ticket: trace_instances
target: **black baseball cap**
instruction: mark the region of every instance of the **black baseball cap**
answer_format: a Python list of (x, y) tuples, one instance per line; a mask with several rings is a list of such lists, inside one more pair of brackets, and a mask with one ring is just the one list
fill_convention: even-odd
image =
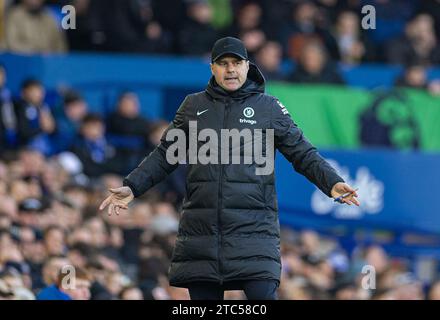
[(245, 47), (243, 42), (239, 39), (232, 37), (225, 37), (216, 41), (212, 49), (211, 56), (211, 62), (214, 62), (223, 55), (230, 54), (234, 55), (244, 60), (248, 59), (247, 51)]

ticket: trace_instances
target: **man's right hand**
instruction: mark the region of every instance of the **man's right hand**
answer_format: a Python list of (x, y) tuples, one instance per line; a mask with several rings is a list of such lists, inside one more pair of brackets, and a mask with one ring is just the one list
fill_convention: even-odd
[(120, 213), (120, 208), (124, 209), (128, 209), (128, 205), (134, 198), (132, 190), (127, 186), (117, 188), (109, 189), (111, 195), (106, 198), (100, 205), (99, 210), (104, 210), (108, 205), (108, 213), (110, 217), (114, 211), (118, 216)]

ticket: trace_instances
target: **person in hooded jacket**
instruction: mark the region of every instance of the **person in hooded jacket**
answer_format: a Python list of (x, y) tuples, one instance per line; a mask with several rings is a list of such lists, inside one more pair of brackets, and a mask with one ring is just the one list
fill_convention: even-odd
[[(281, 273), (280, 244), (280, 231), (274, 174), (273, 170), (263, 174), (256, 174), (261, 165), (255, 158), (250, 162), (231, 163), (227, 161), (205, 163), (189, 160), (187, 179), (187, 194), (183, 203), (177, 237), (169, 270), (169, 281), (172, 286), (188, 288), (191, 299), (204, 299), (223, 300), (225, 290), (244, 290), (248, 299), (276, 299)], [(285, 107), (274, 97), (265, 94), (265, 81), (257, 66), (249, 62), (246, 50), (241, 40), (229, 36), (218, 40), (213, 46), (211, 61), (212, 76), (205, 91), (188, 95), (184, 100), (157, 147), (124, 179), (122, 187), (110, 189), (111, 194), (100, 204), (101, 211), (108, 206), (108, 214), (119, 213), (121, 209), (127, 209), (129, 203), (165, 178), (169, 174), (178, 167), (179, 162), (169, 161), (168, 149), (176, 143), (167, 134), (178, 128), (183, 131), (188, 142), (186, 160), (191, 158), (194, 148), (200, 151), (205, 147), (200, 140), (196, 146), (190, 146), (195, 120), (198, 138), (205, 129), (213, 130), (220, 136), (224, 129), (253, 130), (253, 138), (257, 138), (256, 129), (261, 129), (263, 133), (262, 154), (276, 148), (292, 163), (295, 170), (306, 177), (328, 196), (342, 203), (358, 205), (357, 194), (319, 154), (293, 121)], [(239, 140), (239, 151), (247, 148), (246, 141)], [(226, 150), (230, 152), (233, 146), (229, 145), (227, 149), (211, 149), (220, 153)], [(270, 131), (274, 139), (263, 139)]]

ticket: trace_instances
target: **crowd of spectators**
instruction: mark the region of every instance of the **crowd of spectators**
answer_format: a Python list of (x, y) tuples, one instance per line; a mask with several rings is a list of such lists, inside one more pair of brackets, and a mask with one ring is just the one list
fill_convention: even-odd
[[(440, 63), (439, 23), (440, 19), (440, 3), (435, 0), (416, 1), (412, 0), (338, 0), (229, 0), (225, 1), (205, 0), (51, 0), (8, 0), (0, 18), (0, 50), (22, 53), (56, 53), (84, 51), (114, 52), (144, 54), (166, 54), (207, 57), (215, 40), (224, 35), (239, 37), (244, 41), (252, 60), (258, 62), (268, 80), (280, 80), (309, 83), (330, 83), (343, 84), (344, 80), (338, 72), (337, 63), (352, 65), (368, 62), (377, 62), (412, 67), (416, 65), (424, 70)], [(63, 17), (61, 7), (72, 4), (75, 8), (75, 29), (62, 30), (61, 25)], [(361, 21), (365, 16), (362, 12), (362, 6), (373, 5), (376, 11), (375, 29), (363, 29)], [(283, 61), (289, 61), (298, 66), (287, 76), (281, 72)], [(398, 85), (413, 86), (412, 82), (399, 82)]]
[(161, 122), (153, 124), (141, 115), (138, 98), (135, 93), (123, 92), (117, 101), (113, 112), (107, 116), (89, 112), (87, 103), (78, 92), (70, 89), (63, 93), (59, 104), (52, 106), (48, 106), (45, 101), (46, 90), (43, 84), (37, 79), (25, 79), (22, 84), (19, 96), (14, 97), (5, 85), (7, 74), (5, 67), (0, 66), (0, 148), (3, 152), (16, 151), (22, 148), (31, 148), (39, 151), (46, 156), (57, 154), (68, 151), (74, 153), (83, 164), (85, 174), (92, 177), (100, 176), (104, 173), (125, 174), (128, 167), (134, 167), (152, 148), (157, 135), (157, 131), (164, 130), (167, 125)]
[[(72, 166), (66, 159), (57, 156), (46, 158), (36, 150), (24, 149), (17, 152), (17, 158), (0, 161), (0, 199), (2, 206), (0, 213), (0, 299), (56, 299), (60, 300), (79, 299), (127, 299), (131, 300), (142, 299), (160, 300), (167, 299), (189, 299), (187, 290), (169, 286), (166, 275), (178, 227), (178, 209), (155, 189), (140, 198), (125, 212), (111, 216), (98, 211), (97, 207), (109, 188), (121, 185), (121, 176), (107, 174), (86, 183), (79, 183), (71, 170)], [(436, 299), (440, 299), (440, 282), (424, 283), (415, 276), (407, 260), (389, 257), (380, 245), (360, 245), (348, 254), (334, 237), (318, 235), (315, 231), (282, 229), (282, 278), (278, 293), (280, 299)], [(242, 291), (226, 291), (225, 299), (245, 299)], [(374, 267), (375, 277), (366, 279), (365, 266)], [(72, 269), (75, 273), (75, 286), (69, 286), (66, 277), (72, 276)]]

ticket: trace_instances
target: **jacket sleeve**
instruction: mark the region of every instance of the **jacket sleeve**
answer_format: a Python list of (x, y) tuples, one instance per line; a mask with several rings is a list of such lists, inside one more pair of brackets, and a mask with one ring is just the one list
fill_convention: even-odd
[(187, 96), (176, 113), (174, 120), (171, 122), (161, 138), (160, 144), (146, 157), (143, 160), (123, 181), (123, 185), (130, 187), (135, 197), (139, 197), (149, 189), (163, 180), (178, 167), (179, 163), (171, 164), (167, 161), (166, 157), (167, 149), (175, 142), (166, 140), (167, 133), (172, 129), (179, 129), (184, 130), (186, 137), (188, 133), (188, 123), (186, 113), (189, 103), (189, 96)]
[(344, 180), (340, 177), (329, 163), (322, 158), (315, 147), (307, 140), (302, 131), (294, 122), (291, 118), (286, 108), (277, 100), (275, 100), (271, 110), (272, 129), (274, 129), (274, 136), (275, 146), (293, 166), (296, 171), (304, 176), (321, 190), (325, 194), (331, 198), (331, 188), (338, 182), (344, 182)]

